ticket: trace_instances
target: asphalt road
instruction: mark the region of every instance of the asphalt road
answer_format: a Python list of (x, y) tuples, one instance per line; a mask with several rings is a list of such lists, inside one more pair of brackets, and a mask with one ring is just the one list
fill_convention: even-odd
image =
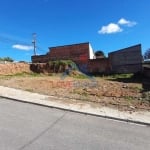
[(5, 99), (0, 97), (0, 150), (150, 150), (150, 127), (133, 124), (111, 120), (94, 116), (87, 115), (65, 111), (52, 108), (44, 107), (31, 104), (23, 103)]

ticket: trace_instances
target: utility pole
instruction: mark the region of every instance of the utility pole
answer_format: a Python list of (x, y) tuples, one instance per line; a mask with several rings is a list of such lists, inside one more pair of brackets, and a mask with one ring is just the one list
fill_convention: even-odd
[(34, 33), (32, 34), (33, 38), (32, 43), (33, 43), (34, 51), (34, 55), (36, 55), (36, 33)]

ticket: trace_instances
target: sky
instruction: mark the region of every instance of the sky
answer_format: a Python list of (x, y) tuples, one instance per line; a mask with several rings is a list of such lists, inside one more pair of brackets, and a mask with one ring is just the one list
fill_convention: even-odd
[(36, 53), (39, 55), (44, 54), (48, 52), (48, 47), (52, 47), (73, 44), (79, 43), (90, 42), (91, 45), (94, 51), (100, 50), (104, 51), (106, 56), (110, 52), (138, 44), (142, 44), (142, 54), (150, 47), (150, 1), (148, 0), (1, 0), (0, 3), (0, 57), (10, 57), (16, 61), (31, 61), (31, 57), (34, 53), (33, 48), (33, 34), (36, 33), (36, 40), (37, 48)]

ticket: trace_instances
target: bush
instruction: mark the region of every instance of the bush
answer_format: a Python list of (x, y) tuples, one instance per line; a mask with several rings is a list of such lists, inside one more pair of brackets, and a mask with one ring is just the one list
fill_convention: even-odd
[(13, 62), (14, 60), (12, 58), (8, 57), (3, 57), (5, 58), (0, 58), (0, 61), (4, 61)]
[(149, 101), (150, 103), (150, 91), (145, 91), (147, 92), (143, 92), (143, 97), (142, 95), (143, 100)]

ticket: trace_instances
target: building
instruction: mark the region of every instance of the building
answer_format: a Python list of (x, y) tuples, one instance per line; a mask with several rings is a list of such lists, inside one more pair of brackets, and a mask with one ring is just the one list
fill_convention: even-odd
[(141, 46), (140, 44), (109, 53), (107, 58), (103, 56), (102, 58), (102, 51), (98, 51), (95, 56), (95, 54), (89, 42), (85, 42), (87, 43), (83, 43), (68, 45), (53, 47), (49, 47), (49, 51), (46, 55), (32, 56), (32, 63), (46, 63), (50, 61), (59, 60), (70, 60), (74, 61), (81, 71), (87, 73), (108, 73), (106, 74), (113, 73), (134, 73), (142, 71), (142, 63)]

